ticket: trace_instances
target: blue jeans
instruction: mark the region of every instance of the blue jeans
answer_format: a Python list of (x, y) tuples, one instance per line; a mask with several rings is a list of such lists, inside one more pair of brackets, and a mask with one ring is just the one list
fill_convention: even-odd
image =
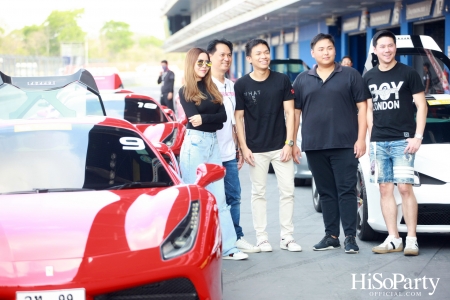
[(237, 164), (237, 160), (233, 158), (233, 160), (222, 162), (224, 167), (226, 168), (226, 174), (224, 178), (225, 188), (226, 203), (230, 206), (230, 211), (236, 234), (238, 239), (244, 236), (242, 231), (242, 227), (239, 225), (240, 221), (240, 217), (241, 189), (238, 170)]
[[(188, 184), (193, 184), (196, 180), (196, 170), (198, 166), (203, 163), (210, 163), (222, 165), (220, 153), (216, 133), (205, 132), (201, 131), (188, 129), (185, 135), (180, 154), (180, 165), (183, 181)], [(232, 220), (229, 207), (226, 202), (225, 195), (224, 180), (222, 179), (208, 185), (206, 189), (215, 196), (219, 212), (220, 225), (222, 236), (222, 255), (225, 256), (238, 252), (235, 243), (237, 239)]]

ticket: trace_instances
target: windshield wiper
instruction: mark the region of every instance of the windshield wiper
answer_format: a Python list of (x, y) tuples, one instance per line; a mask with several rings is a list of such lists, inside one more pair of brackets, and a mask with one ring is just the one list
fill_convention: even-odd
[(163, 182), (128, 182), (130, 183), (125, 183), (123, 184), (110, 187), (106, 188), (106, 190), (117, 190), (131, 188), (139, 188), (158, 187), (165, 187), (169, 186), (167, 183)]
[(63, 192), (69, 192), (88, 191), (92, 191), (95, 189), (79, 188), (58, 188), (50, 189), (36, 188), (31, 189), (33, 190), (19, 191), (9, 192), (5, 193), (1, 193), (2, 195), (11, 194), (29, 194), (44, 193)]

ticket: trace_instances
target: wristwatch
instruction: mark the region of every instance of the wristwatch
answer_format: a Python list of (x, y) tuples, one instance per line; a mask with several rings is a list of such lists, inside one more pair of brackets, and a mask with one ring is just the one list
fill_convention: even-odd
[(423, 135), (417, 134), (415, 134), (414, 137), (415, 138), (422, 140), (423, 140)]
[(286, 139), (285, 144), (291, 146), (291, 148), (294, 144), (294, 141), (292, 140), (287, 140)]

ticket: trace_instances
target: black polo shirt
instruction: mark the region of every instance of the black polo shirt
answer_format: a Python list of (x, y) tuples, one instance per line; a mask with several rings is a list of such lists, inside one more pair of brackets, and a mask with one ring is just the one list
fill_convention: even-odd
[(350, 67), (342, 67), (339, 63), (335, 63), (335, 69), (326, 80), (324, 83), (316, 71), (317, 66), (298, 75), (293, 84), (295, 95), (295, 108), (302, 110), (302, 125), (301, 129), (302, 137), (302, 143), (301, 147), (303, 151), (342, 148), (353, 148), (358, 136), (358, 129), (357, 108), (356, 103), (365, 101), (372, 96), (358, 71)]

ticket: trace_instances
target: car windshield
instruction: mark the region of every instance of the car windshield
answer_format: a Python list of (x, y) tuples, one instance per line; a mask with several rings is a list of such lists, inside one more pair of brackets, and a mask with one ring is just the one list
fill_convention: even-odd
[(69, 190), (86, 189), (103, 190), (122, 185), (122, 187), (159, 186), (168, 186), (173, 184), (168, 172), (153, 151), (138, 134), (130, 130), (90, 124), (53, 123), (19, 123), (14, 125), (0, 126), (0, 193), (17, 193), (30, 191), (68, 189)]
[(133, 124), (152, 124), (169, 122), (160, 107), (152, 101), (145, 99), (127, 97), (122, 94), (112, 94), (103, 94), (102, 97), (107, 116), (124, 119)]
[(9, 84), (4, 84), (0, 86), (0, 120), (27, 119), (71, 118), (92, 115), (104, 116), (101, 105), (101, 101), (98, 96), (88, 90), (86, 86), (77, 82), (74, 82), (62, 88), (47, 90), (31, 90), (21, 89)]
[(306, 70), (309, 70), (309, 68), (303, 61), (299, 59), (287, 60), (282, 60), (274, 59), (276, 60), (271, 60), (270, 65), (270, 69), (287, 75), (290, 79), (291, 82), (293, 82), (297, 76), (297, 75)]
[[(450, 94), (448, 76), (449, 78), (448, 71), (450, 68), (450, 60), (442, 52), (423, 48), (399, 48), (397, 50), (396, 60), (406, 64), (414, 68), (419, 74), (425, 87), (428, 85), (427, 95), (440, 94)], [(378, 64), (378, 58), (374, 53), (370, 53), (365, 68), (364, 73), (368, 71), (368, 65), (370, 69)], [(368, 62), (370, 58), (370, 63)]]
[(444, 66), (443, 56), (443, 52), (434, 51), (427, 49), (422, 49), (409, 48), (405, 49), (398, 49), (397, 53), (400, 58), (405, 57), (408, 65), (409, 65), (416, 69), (421, 76), (424, 86), (426, 86), (428, 80), (428, 86), (427, 95), (432, 94), (446, 94), (450, 93), (448, 82), (448, 73), (446, 73)]

